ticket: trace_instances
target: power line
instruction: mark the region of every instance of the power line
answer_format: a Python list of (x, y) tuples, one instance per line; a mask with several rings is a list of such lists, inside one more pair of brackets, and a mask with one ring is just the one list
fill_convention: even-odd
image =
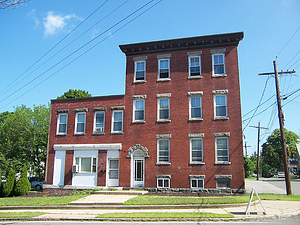
[(0, 99), (0, 103), (7, 99), (21, 90), (43, 75), (51, 70), (55, 67), (57, 66), (76, 53), (94, 41), (100, 37), (104, 34), (118, 25), (133, 15), (148, 5), (155, 0), (152, 0), (147, 3), (127, 16), (116, 23), (91, 40), (86, 43), (74, 51), (58, 62), (49, 68), (21, 87), (11, 94), (1, 100)]
[[(80, 23), (66, 35), (58, 42), (43, 55), (35, 62), (20, 75), (7, 86), (1, 91), (0, 92), (1, 93), (3, 92), (15, 82), (28, 71), (40, 61), (47, 55), (57, 46), (64, 40), (79, 27), (95, 13), (103, 6), (109, 1), (107, 0), (102, 4), (90, 14)], [(19, 83), (18, 81), (17, 85)], [(15, 86), (14, 84), (13, 88)]]
[(300, 25), (298, 28), (292, 36), (283, 47), (279, 52), (277, 55), (278, 57), (279, 55), (284, 49), (296, 34), (300, 28)]
[[(56, 56), (65, 49), (73, 43), (90, 30), (105, 19), (106, 18), (117, 10), (121, 7), (130, 0), (127, 0), (104, 17), (98, 21), (92, 26), (76, 38), (72, 41), (57, 52), (47, 60), (34, 70), (31, 72), (21, 80), (12, 87), (14, 87), (21, 82), (38, 69), (40, 68), (49, 61)], [(56, 46), (59, 44), (54, 45)], [(52, 50), (54, 47), (51, 49)], [(48, 53), (50, 52), (49, 50)]]
[[(25, 94), (26, 94), (44, 82), (59, 72), (63, 69), (68, 66), (75, 61), (97, 46), (101, 43), (103, 42), (114, 34), (116, 33), (138, 18), (145, 13), (160, 3), (163, 0), (161, 0), (156, 3), (148, 8), (122, 26), (116, 30), (109, 36), (106, 37), (84, 52), (80, 55), (74, 59), (58, 70), (46, 78), (30, 89), (24, 93), (20, 96), (16, 98), (4, 106), (0, 108), (1, 109), (12, 103), (14, 101), (20, 98)], [(120, 20), (123, 21), (140, 10), (145, 7), (153, 1), (154, 0), (151, 0), (143, 6), (141, 7), (137, 10), (132, 13), (124, 19)], [(60, 62), (56, 64), (46, 71), (43, 74), (51, 69), (61, 62), (60, 60)], [(119, 20), (119, 22), (107, 30), (109, 30), (113, 27), (114, 27), (121, 22)], [(84, 45), (85, 46), (91, 42), (91, 41)], [(74, 54), (74, 52), (68, 56), (69, 58), (69, 56)], [(77, 49), (75, 52), (76, 52), (79, 50)], [(99, 36), (98, 34), (97, 38)], [(81, 46), (80, 50), (82, 48)]]

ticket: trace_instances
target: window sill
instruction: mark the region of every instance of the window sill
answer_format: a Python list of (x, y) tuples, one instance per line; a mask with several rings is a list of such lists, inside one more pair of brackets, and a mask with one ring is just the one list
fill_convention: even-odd
[(85, 136), (85, 133), (75, 133), (74, 136)]
[(98, 135), (104, 135), (106, 133), (102, 132), (95, 132), (91, 135), (97, 136)]
[(222, 120), (229, 120), (229, 117), (215, 117), (214, 119), (215, 121)]
[(190, 162), (189, 165), (205, 165), (205, 162)]
[(172, 164), (169, 162), (157, 162), (156, 165), (159, 166), (168, 166)]
[(172, 80), (169, 78), (160, 78), (156, 80), (158, 81), (156, 82), (167, 82)]
[(199, 76), (190, 76), (189, 75), (188, 80), (201, 79), (203, 78), (201, 75)]
[(160, 123), (170, 123), (172, 121), (170, 120), (158, 120), (155, 122)]
[(223, 77), (227, 77), (227, 74), (213, 74), (212, 77), (215, 78)]
[(123, 135), (125, 133), (121, 132), (112, 132), (111, 135)]
[(190, 118), (188, 121), (190, 122), (199, 121), (203, 121), (203, 118)]
[(231, 162), (216, 162), (213, 164), (218, 165), (231, 165)]
[(66, 136), (68, 134), (56, 134), (56, 136)]
[(132, 82), (135, 84), (146, 83), (146, 80), (137, 80)]
[(145, 124), (147, 122), (145, 121), (132, 121), (132, 124)]

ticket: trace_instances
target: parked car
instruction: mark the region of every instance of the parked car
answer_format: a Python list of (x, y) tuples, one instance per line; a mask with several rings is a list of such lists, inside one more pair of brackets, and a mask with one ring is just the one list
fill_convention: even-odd
[(285, 173), (283, 172), (279, 172), (277, 177), (280, 178), (285, 178)]
[(43, 186), (43, 182), (44, 180), (43, 178), (33, 177), (28, 177), (29, 181), (31, 184), (31, 188), (34, 188), (32, 189), (39, 191), (37, 190), (42, 190)]
[(269, 173), (264, 177), (269, 178), (274, 177), (275, 174), (273, 173)]

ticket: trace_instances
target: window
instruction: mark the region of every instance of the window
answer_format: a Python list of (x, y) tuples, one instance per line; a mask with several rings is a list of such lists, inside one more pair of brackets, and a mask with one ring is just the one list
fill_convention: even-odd
[(189, 59), (189, 76), (192, 77), (201, 76), (201, 60), (200, 56), (190, 56)]
[(59, 135), (66, 135), (67, 131), (67, 116), (69, 115), (65, 114), (59, 114), (58, 117), (57, 133)]
[(190, 114), (190, 119), (201, 119), (202, 117), (202, 109), (201, 104), (202, 106), (201, 96), (196, 96), (198, 97), (191, 97), (189, 98)]
[(134, 100), (134, 105), (133, 103), (134, 110), (133, 108), (134, 113), (133, 117), (134, 116), (133, 120), (136, 121), (144, 121), (145, 119), (145, 100)]
[(203, 162), (203, 142), (202, 138), (191, 138), (190, 141), (190, 161), (193, 162)]
[(214, 54), (212, 55), (213, 59), (213, 75), (224, 75), (225, 73), (225, 54), (223, 53), (221, 54)]
[(159, 59), (159, 79), (166, 79), (170, 78), (170, 71), (169, 64), (170, 60), (168, 59)]
[(113, 111), (112, 126), (112, 133), (122, 133), (123, 131), (123, 111)]
[(229, 162), (229, 150), (228, 141), (228, 137), (220, 137), (216, 138), (216, 161), (219, 162)]
[(96, 173), (96, 166), (97, 168), (96, 161), (97, 161), (96, 158), (90, 157), (75, 157), (75, 164), (79, 166), (79, 172), (84, 173)]
[(204, 188), (204, 180), (202, 179), (192, 179), (190, 180), (191, 184), (191, 188), (197, 189)]
[(170, 161), (170, 140), (168, 139), (158, 139), (158, 162), (161, 163), (169, 163)]
[(85, 123), (86, 113), (77, 113), (76, 116), (76, 121), (75, 134), (84, 134), (85, 132)]
[(104, 131), (104, 124), (105, 116), (105, 112), (95, 112), (94, 121), (94, 133), (103, 133)]
[(146, 62), (144, 61), (135, 61), (135, 81), (145, 81), (146, 66)]
[(225, 189), (226, 188), (230, 188), (230, 179), (228, 178), (219, 178), (216, 180), (217, 184), (217, 188)]
[(168, 178), (157, 178), (157, 188), (170, 188), (170, 179)]
[(215, 106), (215, 117), (227, 117), (227, 96), (225, 95), (216, 95), (214, 96)]
[(158, 99), (158, 120), (169, 120), (170, 118), (170, 103), (169, 99)]

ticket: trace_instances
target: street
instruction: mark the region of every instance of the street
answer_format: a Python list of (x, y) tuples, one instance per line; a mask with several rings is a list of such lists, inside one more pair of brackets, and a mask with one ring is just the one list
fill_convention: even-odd
[(216, 221), (216, 222), (209, 221), (193, 222), (160, 222), (162, 221), (156, 222), (102, 222), (89, 222), (85, 221), (81, 222), (69, 221), (29, 221), (25, 222), (19, 221), (8, 221), (0, 222), (0, 225), (27, 225), (31, 224), (40, 225), (79, 225), (88, 224), (95, 225), (99, 224), (100, 225), (126, 225), (130, 224), (139, 225), (158, 225), (156, 224), (165, 225), (196, 225), (217, 224), (226, 224), (245, 225), (243, 224), (252, 225), (262, 224), (277, 225), (282, 225), (286, 224), (293, 225), (299, 225), (300, 223), (300, 217), (298, 216), (299, 217), (286, 218), (288, 219), (257, 221), (241, 221), (233, 222), (235, 221), (224, 222), (220, 221), (220, 222)]
[[(283, 178), (261, 178), (261, 180), (269, 183), (284, 190), (286, 190), (285, 187), (285, 179)], [(293, 195), (300, 195), (300, 179), (291, 179), (291, 183)]]

